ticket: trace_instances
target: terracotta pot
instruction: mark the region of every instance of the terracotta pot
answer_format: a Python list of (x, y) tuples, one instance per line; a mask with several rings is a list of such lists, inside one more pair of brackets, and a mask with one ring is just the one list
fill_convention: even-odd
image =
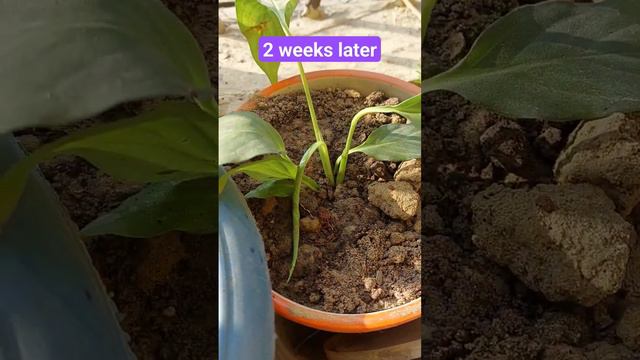
[[(272, 290), (273, 303), (276, 313), (283, 317), (300, 324), (316, 329), (334, 332), (347, 333), (363, 333), (392, 328), (420, 318), (421, 314), (421, 302), (420, 298), (398, 307), (376, 312), (360, 314), (337, 314), (314, 309), (295, 302)], [(324, 70), (307, 73), (307, 78), (311, 89), (336, 88), (354, 89), (365, 95), (377, 90), (382, 91), (388, 96), (398, 98), (402, 101), (421, 92), (420, 86), (386, 75), (367, 71), (349, 70)], [(272, 85), (259, 92), (258, 96), (267, 97), (302, 90), (302, 86), (299, 76), (294, 76)], [(254, 100), (250, 100), (241, 106), (239, 110), (251, 111), (256, 105)]]

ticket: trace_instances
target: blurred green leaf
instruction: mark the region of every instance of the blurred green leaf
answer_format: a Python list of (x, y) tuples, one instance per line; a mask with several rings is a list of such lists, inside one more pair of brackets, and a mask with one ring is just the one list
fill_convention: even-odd
[(430, 23), (432, 11), (437, 1), (438, 0), (422, 0), (421, 22), (422, 20), (421, 28), (423, 42), (425, 38), (427, 33), (428, 27)]
[[(279, 156), (267, 156), (263, 159), (245, 163), (229, 170), (220, 178), (219, 185), (219, 193), (223, 191), (229, 177), (238, 174), (243, 173), (255, 180), (261, 183), (268, 181), (275, 180), (289, 179), (293, 180), (296, 176), (297, 167), (290, 159)], [(320, 188), (313, 179), (305, 176), (303, 183), (312, 189), (317, 190)]]
[(393, 112), (398, 114), (404, 117), (417, 127), (420, 128), (421, 124), (421, 93), (404, 101), (397, 105), (389, 106), (389, 112)]
[(294, 181), (291, 179), (282, 179), (280, 180), (270, 180), (266, 181), (261, 184), (255, 189), (251, 191), (244, 196), (247, 198), (259, 198), (282, 197), (289, 197), (292, 195), (294, 188)]
[(124, 101), (163, 96), (181, 96), (190, 97), (197, 92), (210, 91), (211, 86), (204, 57), (197, 43), (186, 27), (158, 0), (130, 0), (124, 1), (102, 0), (41, 0), (35, 1), (5, 0), (0, 2), (0, 94), (0, 133), (31, 126), (51, 126), (89, 117)]
[(351, 149), (348, 153), (362, 152), (378, 160), (385, 161), (402, 161), (412, 159), (420, 158), (421, 154), (421, 134), (420, 129), (412, 125), (406, 124), (388, 124), (379, 127), (371, 133), (364, 143)]
[(300, 195), (304, 176), (304, 172), (308, 163), (312, 156), (324, 143), (320, 141), (317, 141), (308, 148), (303, 155), (297, 167), (292, 199), (292, 257), (287, 282), (291, 279), (297, 262), (299, 246), (300, 232)]
[(288, 26), (293, 12), (297, 4), (297, 0), (236, 0), (236, 17), (241, 31), (248, 43), (255, 63), (265, 72), (271, 83), (276, 83), (278, 79), (279, 62), (260, 62), (258, 54), (258, 41), (261, 36), (283, 36), (288, 35)]
[(423, 82), (423, 92), (438, 90), (448, 90), (458, 93), (473, 102), (510, 117), (559, 120), (589, 119), (602, 117), (615, 112), (629, 112), (640, 110), (640, 1), (610, 0), (598, 3), (575, 3), (567, 1), (549, 1), (521, 7), (499, 20), (482, 33), (467, 56), (457, 65), (450, 70)]
[(278, 132), (267, 122), (261, 119), (257, 114), (250, 112), (236, 112), (224, 116), (219, 119), (220, 138), (219, 143), (219, 158), (220, 164), (239, 163), (249, 160), (260, 155), (282, 153), (286, 152), (284, 143)]
[(83, 235), (90, 236), (109, 234), (138, 238), (147, 238), (157, 236), (170, 231), (181, 231), (196, 234), (207, 234), (217, 232), (217, 203), (216, 182), (215, 178), (202, 178), (180, 182), (175, 181), (150, 184), (139, 193), (124, 201), (119, 207), (88, 224), (82, 231)]
[(59, 140), (43, 146), (8, 170), (0, 179), (0, 192), (4, 200), (0, 203), (0, 224), (8, 217), (19, 199), (29, 172), (38, 163), (62, 155), (79, 155), (107, 173), (119, 179), (133, 181), (140, 183), (190, 179), (215, 175), (217, 156), (217, 121), (193, 103), (168, 102), (160, 105), (154, 110), (133, 118), (96, 126), (73, 134)]

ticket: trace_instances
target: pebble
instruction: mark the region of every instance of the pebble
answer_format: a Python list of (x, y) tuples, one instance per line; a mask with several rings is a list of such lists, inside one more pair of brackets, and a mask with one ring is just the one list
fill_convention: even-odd
[(408, 220), (414, 217), (418, 212), (420, 197), (411, 184), (400, 181), (392, 181), (388, 182), (377, 182), (368, 186), (368, 198), (369, 202), (380, 209), (391, 218), (403, 220)]
[(636, 236), (634, 227), (616, 212), (613, 203), (602, 190), (589, 184), (564, 185), (538, 185), (531, 189), (512, 189), (495, 184), (475, 196), (472, 204), (473, 218), (473, 243), (496, 262), (507, 267), (524, 283), (533, 290), (541, 292), (551, 301), (570, 301), (586, 306), (593, 306), (621, 288), (631, 247), (635, 242)]
[(628, 216), (640, 201), (640, 116), (627, 115), (617, 113), (606, 118), (582, 122), (570, 136), (567, 145), (557, 159), (554, 169), (556, 180), (560, 183), (586, 183), (597, 184), (612, 198), (623, 215)]
[(407, 249), (403, 246), (393, 246), (389, 248), (387, 256), (393, 263), (398, 264), (402, 263), (405, 261), (407, 253)]
[(321, 228), (321, 224), (318, 218), (312, 217), (306, 217), (301, 219), (300, 220), (300, 227), (303, 232), (311, 233), (315, 233), (319, 232)]

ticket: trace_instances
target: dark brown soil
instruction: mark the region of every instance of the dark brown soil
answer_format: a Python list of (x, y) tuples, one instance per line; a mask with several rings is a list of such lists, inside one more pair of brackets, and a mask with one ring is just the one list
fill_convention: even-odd
[[(298, 262), (291, 281), (287, 282), (291, 256), (292, 227), (291, 222), (291, 201), (287, 198), (257, 199), (248, 201), (264, 238), (273, 286), (280, 293), (302, 304), (327, 311), (339, 313), (364, 313), (395, 307), (420, 297), (420, 268), (419, 235), (415, 230), (416, 218), (405, 222), (392, 219), (368, 202), (367, 187), (371, 182), (392, 180), (398, 164), (375, 161), (362, 154), (350, 156), (345, 184), (334, 190), (327, 184), (317, 155), (308, 166), (306, 174), (317, 180), (323, 188), (318, 192), (304, 191), (301, 197), (302, 229)], [(351, 118), (360, 110), (371, 105), (398, 103), (398, 98), (389, 99), (380, 92), (362, 95), (352, 90), (329, 89), (312, 93), (321, 129), (333, 159), (337, 158), (344, 146)], [(275, 127), (283, 137), (289, 154), (297, 162), (308, 146), (315, 142), (303, 92), (259, 100), (256, 112)], [(385, 123), (406, 121), (398, 116), (375, 115), (362, 120), (354, 138), (354, 144), (360, 144), (372, 130)], [(241, 181), (241, 187), (247, 192), (250, 188), (250, 183)]]
[[(539, 121), (518, 121), (521, 130), (515, 132), (496, 123), (508, 124), (512, 121), (470, 104), (461, 97), (450, 93), (439, 92), (426, 95), (423, 165), (423, 210), (424, 218), (422, 250), (423, 268), (423, 359), (441, 360), (448, 359), (560, 360), (567, 359), (640, 359), (640, 354), (624, 347), (615, 335), (615, 323), (620, 315), (623, 294), (618, 294), (591, 308), (565, 303), (550, 303), (541, 295), (530, 290), (507, 270), (484, 258), (472, 242), (471, 205), (472, 196), (495, 182), (518, 186), (548, 182), (552, 166), (575, 123), (558, 124)], [(452, 66), (466, 53), (475, 39), (485, 27), (516, 6), (537, 1), (495, 0), (440, 0), (436, 6), (423, 53), (425, 71), (435, 72)], [(491, 139), (481, 144), (479, 137), (483, 134)], [(560, 134), (557, 139), (549, 134)]]
[[(217, 359), (217, 315), (216, 240), (214, 236), (196, 237), (173, 233), (152, 239), (133, 239), (111, 236), (98, 237), (87, 241), (87, 246), (93, 261), (121, 314), (121, 327), (131, 337), (130, 345), (138, 359), (151, 359)], [(40, 166), (44, 174), (52, 184), (72, 218), (80, 228), (102, 214), (116, 207), (126, 198), (141, 189), (141, 185), (121, 183), (100, 172), (84, 160), (74, 157), (61, 157)], [(217, 41), (216, 6), (210, 0), (164, 0), (165, 4), (187, 25), (200, 44), (208, 62), (212, 83), (217, 81)], [(40, 129), (25, 131), (18, 134), (21, 142), (28, 150), (99, 122), (108, 122), (136, 115), (144, 111), (153, 102), (137, 102), (120, 106), (95, 118), (57, 129)]]

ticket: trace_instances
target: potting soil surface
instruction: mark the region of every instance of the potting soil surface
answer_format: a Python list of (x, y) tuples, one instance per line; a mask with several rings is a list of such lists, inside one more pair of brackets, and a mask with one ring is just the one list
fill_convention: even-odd
[[(137, 358), (143, 360), (217, 359), (217, 309), (215, 305), (217, 297), (216, 274), (217, 249), (215, 235), (196, 237), (173, 233), (151, 239), (133, 239), (114, 236), (103, 236), (87, 240), (87, 246), (95, 266), (100, 274), (108, 292), (116, 304), (121, 315), (121, 327), (131, 337), (130, 345)], [(41, 169), (58, 194), (74, 222), (81, 228), (100, 215), (116, 207), (129, 196), (141, 189), (140, 185), (123, 183), (114, 180), (85, 161), (76, 157), (64, 156), (43, 164)], [(165, 4), (184, 22), (198, 40), (208, 63), (211, 81), (215, 84), (218, 69), (215, 57), (217, 46), (216, 8), (213, 2), (206, 0), (164, 0)], [(18, 138), (29, 151), (43, 144), (97, 123), (114, 121), (139, 114), (153, 106), (153, 101), (121, 105), (95, 118), (57, 129), (38, 129), (20, 132)]]
[[(424, 156), (423, 213), (425, 238), (422, 243), (423, 274), (423, 359), (438, 360), (452, 359), (555, 360), (572, 359), (589, 360), (640, 359), (640, 353), (624, 346), (616, 335), (616, 324), (620, 317), (625, 294), (620, 292), (589, 308), (570, 303), (552, 303), (539, 293), (531, 290), (515, 277), (511, 271), (488, 259), (472, 241), (473, 230), (471, 205), (474, 195), (493, 184), (504, 184), (512, 188), (551, 182), (552, 166), (577, 122), (559, 123), (536, 121), (511, 121), (470, 103), (461, 97), (450, 93), (440, 92), (427, 94), (423, 135)], [(482, 30), (515, 7), (537, 1), (495, 0), (441, 0), (436, 4), (423, 53), (423, 73), (435, 73), (452, 66), (465, 55)], [(491, 139), (493, 146), (483, 147), (479, 138), (491, 127), (500, 122), (507, 128), (520, 129), (494, 132), (510, 135)], [(496, 166), (497, 149), (504, 152), (502, 159), (526, 159), (526, 166), (502, 161), (504, 166)], [(593, 209), (596, 217), (599, 209)]]
[[(418, 161), (413, 161), (413, 179), (397, 184), (394, 179), (399, 163), (375, 161), (363, 154), (354, 154), (349, 157), (345, 183), (334, 189), (328, 186), (317, 154), (310, 163), (305, 173), (322, 185), (319, 192), (304, 190), (301, 197), (301, 235), (299, 256), (293, 277), (287, 282), (291, 258), (292, 234), (291, 203), (289, 198), (250, 199), (249, 203), (264, 239), (273, 287), (281, 294), (307, 306), (335, 313), (362, 313), (376, 311), (401, 305), (420, 297), (420, 266), (419, 205), (420, 170)], [(344, 147), (351, 119), (360, 110), (368, 106), (399, 103), (397, 98), (389, 98), (380, 92), (363, 94), (347, 89), (329, 89), (311, 92), (322, 131), (332, 159), (336, 159)], [(295, 163), (315, 140), (310, 121), (304, 93), (295, 93), (258, 100), (255, 112), (274, 126), (283, 137), (289, 155)], [(413, 215), (401, 220), (391, 218), (369, 200), (373, 195), (369, 185), (376, 184), (396, 184), (409, 197), (413, 196)], [(357, 128), (353, 145), (358, 145), (376, 128), (383, 124), (407, 122), (404, 118), (394, 115), (376, 114), (363, 118)], [(256, 185), (244, 178), (238, 178), (239, 184), (244, 193)], [(378, 194), (384, 202), (384, 198), (386, 189)]]

